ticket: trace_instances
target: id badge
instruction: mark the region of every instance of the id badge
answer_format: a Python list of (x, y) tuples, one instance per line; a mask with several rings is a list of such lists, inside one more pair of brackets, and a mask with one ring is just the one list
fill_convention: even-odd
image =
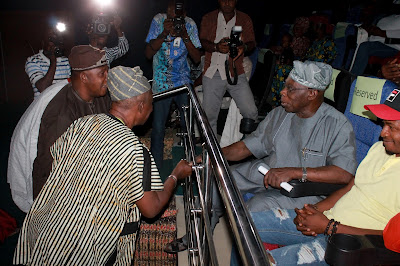
[(181, 42), (181, 37), (176, 37), (178, 38), (175, 38), (173, 45), (175, 47), (179, 47)]

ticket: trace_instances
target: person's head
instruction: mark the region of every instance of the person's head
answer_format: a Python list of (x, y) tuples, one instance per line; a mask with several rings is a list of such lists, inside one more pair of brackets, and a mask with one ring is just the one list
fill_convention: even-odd
[(383, 144), (386, 150), (390, 154), (395, 154), (396, 156), (400, 156), (400, 90), (395, 88), (383, 104), (367, 105), (363, 106), (368, 110), (371, 111), (375, 116), (383, 120), (384, 125), (381, 132), (381, 136), (383, 140)]
[(332, 32), (333, 28), (332, 23), (331, 25), (328, 17), (324, 15), (315, 14), (309, 17), (311, 30), (312, 39), (315, 39), (320, 40), (324, 38)]
[(94, 98), (104, 96), (107, 92), (107, 84), (108, 64), (106, 59), (104, 50), (100, 50), (89, 45), (82, 45), (73, 47), (69, 56), (69, 61), (72, 72), (71, 80), (73, 87), (80, 95), (85, 100), (90, 100)]
[(285, 49), (289, 48), (292, 42), (293, 38), (292, 34), (286, 33), (282, 36), (281, 42), (281, 46)]
[(225, 15), (226, 14), (231, 14), (235, 11), (236, 3), (237, 5), (237, 0), (218, 0), (219, 8), (221, 12)]
[(53, 51), (55, 46), (57, 46), (61, 49), (65, 48), (64, 47), (63, 37), (62, 34), (53, 27), (48, 27), (45, 32), (44, 38), (43, 41), (43, 49), (45, 52), (48, 51)]
[(104, 49), (102, 48), (106, 47), (108, 39), (109, 34), (98, 34), (92, 33), (90, 34), (89, 35), (89, 43), (93, 46), (99, 49)]
[(96, 34), (94, 31), (94, 22), (97, 18), (97, 14), (96, 16), (93, 16), (91, 20), (92, 22), (88, 24), (87, 32), (89, 40), (89, 44), (99, 49), (104, 49), (102, 48), (106, 47), (109, 36), (109, 34)]
[(295, 113), (300, 117), (306, 118), (312, 116), (318, 109), (324, 100), (324, 92), (330, 83), (332, 75), (332, 66), (319, 62), (307, 61), (303, 62), (299, 61), (293, 61), (293, 68), (286, 81), (283, 89), (280, 93), (281, 97), (281, 104), (285, 111)]
[(153, 97), (150, 84), (145, 76), (143, 76), (143, 72), (138, 66), (133, 68), (118, 66), (111, 69), (108, 76), (108, 84), (110, 95), (112, 102), (112, 109), (116, 110), (120, 113), (125, 113), (124, 117), (128, 119), (129, 126), (143, 125), (149, 117), (153, 109), (152, 104)]
[(295, 37), (300, 37), (304, 35), (308, 30), (310, 25), (309, 19), (306, 17), (297, 17), (294, 23), (293, 29), (293, 33)]
[[(178, 16), (183, 17), (187, 16), (186, 15), (185, 6), (185, 1), (183, 0), (169, 0), (167, 10), (167, 17), (170, 18), (174, 18)], [(176, 4), (177, 2), (180, 3), (179, 8), (180, 9), (176, 10)]]

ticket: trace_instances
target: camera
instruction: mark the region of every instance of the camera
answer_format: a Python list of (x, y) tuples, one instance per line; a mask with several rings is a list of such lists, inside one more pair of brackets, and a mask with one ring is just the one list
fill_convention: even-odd
[(54, 55), (57, 57), (62, 57), (64, 54), (64, 50), (63, 48), (64, 44), (62, 39), (60, 38), (49, 37), (49, 42), (52, 42), (54, 45), (55, 46), (54, 51)]
[(94, 17), (92, 22), (93, 28), (93, 32), (94, 34), (103, 35), (107, 35), (110, 33), (111, 29), (111, 23), (110, 25), (111, 20), (110, 16), (103, 13), (100, 13), (95, 16)]
[(184, 4), (182, 0), (176, 0), (175, 3), (175, 18), (173, 18), (173, 22), (174, 28), (175, 33), (179, 35), (182, 30), (184, 26), (185, 21), (184, 16)]
[(238, 54), (238, 46), (240, 46), (243, 44), (241, 40), (240, 39), (240, 35), (242, 32), (242, 26), (234, 26), (231, 31), (230, 38), (227, 42), (229, 47), (230, 55), (231, 58), (235, 58)]

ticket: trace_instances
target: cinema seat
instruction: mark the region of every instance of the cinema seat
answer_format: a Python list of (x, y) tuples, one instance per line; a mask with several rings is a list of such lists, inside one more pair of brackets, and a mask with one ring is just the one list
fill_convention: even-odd
[[(380, 134), (382, 127), (380, 123), (354, 114), (350, 112), (354, 92), (357, 81), (357, 79), (355, 79), (352, 84), (349, 94), (348, 101), (344, 114), (349, 120), (352, 124), (355, 135), (356, 141), (356, 158), (358, 163), (360, 163), (366, 155), (370, 147), (379, 140)], [(387, 80), (384, 84), (381, 95), (380, 103), (384, 102), (389, 94), (398, 86), (392, 82)], [(362, 77), (364, 78), (373, 79), (377, 77)]]
[(343, 113), (346, 108), (349, 95), (350, 88), (353, 82), (356, 77), (348, 71), (343, 69), (335, 69), (334, 67), (333, 72), (332, 82), (334, 80), (328, 88), (325, 93), (325, 102), (329, 104), (339, 111)]

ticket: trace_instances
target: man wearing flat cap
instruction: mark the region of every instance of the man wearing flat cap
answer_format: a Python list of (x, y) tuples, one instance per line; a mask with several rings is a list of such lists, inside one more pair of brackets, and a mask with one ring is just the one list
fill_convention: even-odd
[[(390, 238), (386, 233), (394, 225), (388, 221), (398, 219), (397, 215), (400, 211), (400, 180), (399, 176), (400, 170), (400, 90), (395, 89), (387, 98), (383, 104), (371, 105), (366, 105), (365, 109), (369, 110), (384, 122), (381, 134), (382, 141), (375, 143), (357, 169), (355, 176), (346, 186), (316, 204), (305, 204), (302, 209), (286, 208), (277, 208), (272, 210), (259, 212), (250, 212), (251, 216), (263, 242), (279, 244), (285, 246), (268, 252), (272, 265), (295, 265), (308, 263), (314, 265), (327, 265), (324, 258), (328, 238), (336, 233), (358, 235), (383, 235), (387, 247), (398, 252), (394, 244), (394, 238)], [(231, 265), (238, 265), (237, 257), (233, 255)], [(360, 265), (355, 260), (353, 265)]]
[[(243, 195), (247, 193), (256, 194), (245, 203), (250, 211), (262, 211), (274, 208), (300, 208), (307, 203), (315, 203), (324, 198), (320, 196), (311, 196), (295, 198), (286, 197), (280, 193), (280, 184), (295, 179), (306, 181), (346, 184), (353, 178), (357, 165), (355, 154), (355, 139), (352, 125), (343, 114), (324, 102), (324, 91), (331, 82), (332, 67), (324, 63), (307, 61), (306, 62), (294, 61), (294, 67), (289, 76), (281, 93), (281, 100), (282, 106), (273, 109), (259, 125), (255, 131), (243, 140), (224, 147), (222, 151), (227, 161), (240, 161), (252, 156), (256, 158), (233, 166), (231, 170), (238, 188)], [(214, 185), (213, 198), (213, 206), (214, 212), (210, 220), (213, 229), (224, 212), (224, 206), (220, 200), (217, 188)], [(258, 171), (259, 166), (263, 166), (269, 170), (265, 176)]]
[(54, 159), (51, 174), (33, 204), (25, 219), (14, 255), (14, 263), (26, 265), (95, 265), (131, 265), (134, 256), (136, 235), (141, 215), (152, 219), (165, 207), (173, 193), (178, 181), (190, 175), (192, 171), (191, 163), (181, 160), (163, 185), (153, 158), (148, 150), (131, 130), (133, 126), (144, 124), (152, 111), (152, 93), (150, 84), (139, 67), (131, 68), (119, 66), (110, 70), (108, 78), (108, 86), (112, 102), (109, 113), (89, 115), (74, 121), (61, 137), (51, 146), (51, 153)]
[(68, 127), (73, 121), (85, 115), (108, 112), (111, 103), (107, 90), (107, 80), (108, 66), (105, 57), (105, 52), (87, 45), (81, 45), (72, 48), (69, 58), (72, 74), (69, 82), (60, 83), (44, 91), (26, 112), (20, 121), (14, 132), (9, 159), (8, 177), (14, 201), (21, 210), (27, 212), (35, 198), (46, 181), (51, 169), (53, 160), (50, 153), (50, 147), (54, 142)]

